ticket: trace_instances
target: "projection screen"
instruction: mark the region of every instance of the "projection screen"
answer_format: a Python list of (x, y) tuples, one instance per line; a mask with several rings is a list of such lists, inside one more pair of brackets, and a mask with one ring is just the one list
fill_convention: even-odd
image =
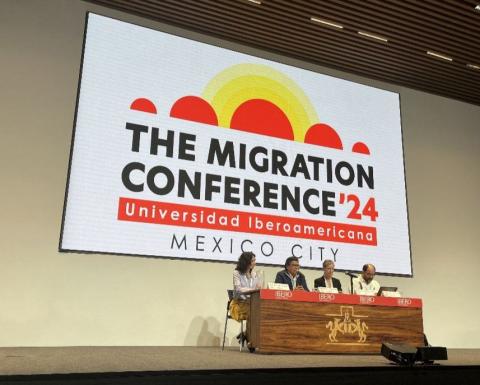
[(87, 22), (59, 251), (106, 253), (216, 261), (236, 261), (242, 251), (254, 251), (260, 264), (282, 265), (288, 256), (299, 256), (303, 267), (320, 268), (324, 259), (335, 259), (337, 270), (360, 270), (364, 262), (374, 263), (380, 273), (408, 276), (412, 275), (406, 196), (399, 95), (394, 93), (180, 37), (90, 13)]

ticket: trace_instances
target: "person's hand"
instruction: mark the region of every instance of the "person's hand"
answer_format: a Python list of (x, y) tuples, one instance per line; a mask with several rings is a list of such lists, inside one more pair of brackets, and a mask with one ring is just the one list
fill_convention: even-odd
[(303, 286), (299, 285), (294, 289), (297, 290), (304, 290)]

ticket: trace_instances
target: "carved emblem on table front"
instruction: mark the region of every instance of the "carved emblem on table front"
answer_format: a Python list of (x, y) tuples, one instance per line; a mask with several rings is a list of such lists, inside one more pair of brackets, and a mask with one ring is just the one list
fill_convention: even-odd
[(363, 319), (369, 316), (355, 314), (353, 306), (340, 306), (340, 314), (327, 314), (325, 315), (335, 317), (326, 324), (326, 328), (330, 330), (330, 332), (328, 336), (331, 343), (342, 343), (337, 338), (339, 334), (342, 335), (358, 335), (358, 343), (362, 344), (366, 342), (367, 336), (366, 331), (368, 327), (366, 323)]

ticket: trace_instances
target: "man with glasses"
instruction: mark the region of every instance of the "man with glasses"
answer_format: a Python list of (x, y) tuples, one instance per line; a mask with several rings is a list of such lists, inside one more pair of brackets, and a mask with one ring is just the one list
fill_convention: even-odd
[(302, 273), (299, 272), (300, 265), (297, 257), (292, 256), (286, 259), (285, 266), (285, 270), (278, 272), (276, 276), (275, 283), (281, 283), (289, 285), (290, 290), (304, 290), (308, 291), (308, 289), (305, 277)]
[(314, 281), (314, 288), (322, 287), (331, 288), (337, 288), (338, 292), (342, 292), (341, 282), (337, 279), (333, 277), (335, 266), (332, 260), (327, 259), (323, 263), (323, 267), (324, 275)]

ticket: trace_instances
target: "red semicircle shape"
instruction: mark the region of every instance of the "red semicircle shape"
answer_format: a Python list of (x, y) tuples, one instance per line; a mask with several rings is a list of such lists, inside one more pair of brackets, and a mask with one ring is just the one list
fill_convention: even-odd
[(337, 132), (331, 126), (322, 123), (318, 123), (310, 127), (307, 132), (305, 136), (304, 142), (321, 146), (326, 147), (338, 149), (343, 149), (343, 145), (341, 140)]
[(354, 144), (352, 148), (352, 152), (359, 153), (363, 154), (370, 155), (370, 151), (367, 145), (361, 142), (358, 142)]
[(130, 106), (130, 109), (149, 113), (156, 114), (157, 114), (157, 110), (155, 105), (148, 99), (144, 98), (138, 98), (132, 102)]
[(215, 112), (210, 103), (198, 96), (186, 96), (177, 100), (173, 105), (170, 111), (170, 116), (175, 118), (213, 125), (218, 125), (218, 120)]
[(263, 99), (252, 99), (246, 101), (237, 107), (231, 118), (230, 128), (243, 131), (290, 140), (294, 139), (293, 129), (289, 120), (283, 111), (277, 106), (271, 102)]

